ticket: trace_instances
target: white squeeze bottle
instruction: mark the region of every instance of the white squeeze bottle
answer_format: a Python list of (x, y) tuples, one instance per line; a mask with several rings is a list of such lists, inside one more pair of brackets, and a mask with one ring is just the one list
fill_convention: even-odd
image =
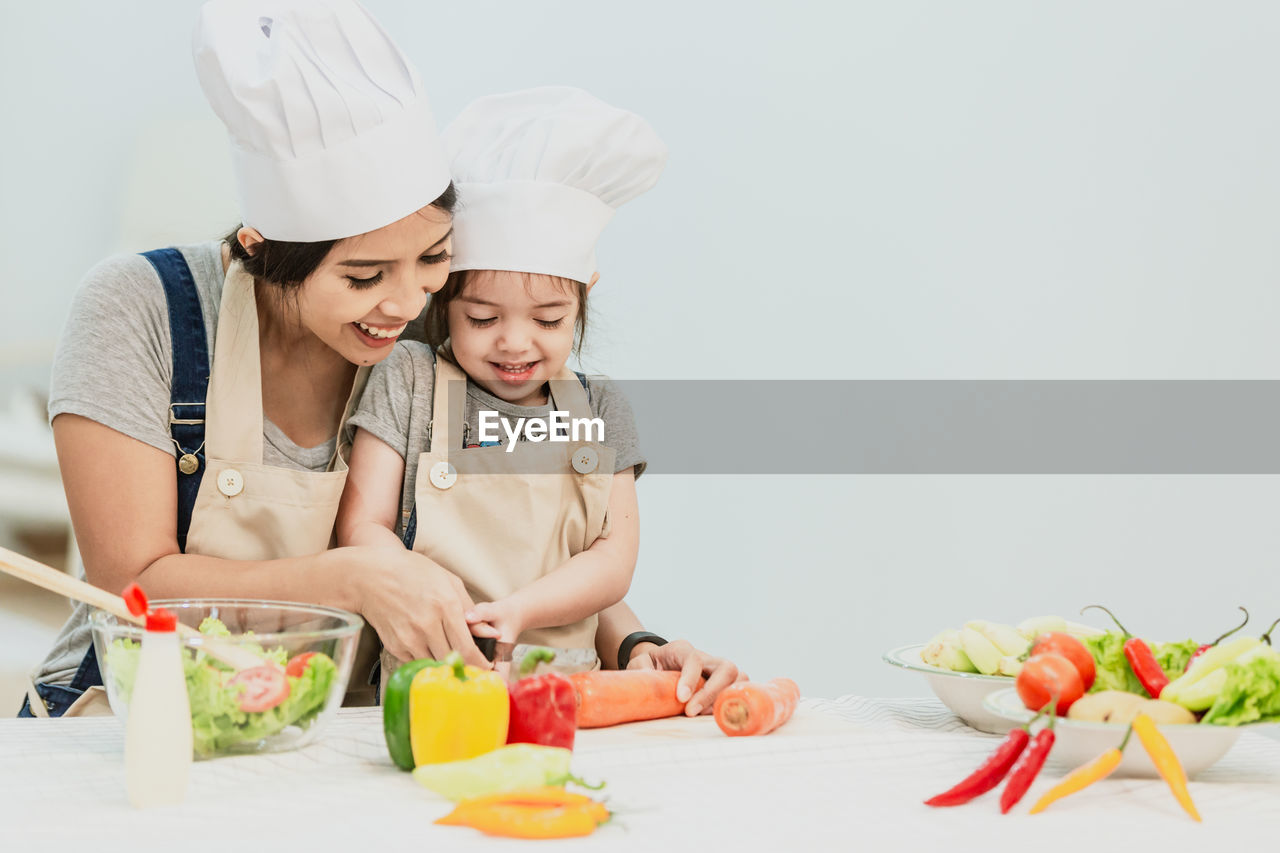
[(181, 652), (176, 631), (176, 616), (160, 607), (148, 615), (127, 719), (125, 753), (126, 787), (130, 803), (137, 807), (181, 804), (185, 796), (193, 748), (190, 712)]

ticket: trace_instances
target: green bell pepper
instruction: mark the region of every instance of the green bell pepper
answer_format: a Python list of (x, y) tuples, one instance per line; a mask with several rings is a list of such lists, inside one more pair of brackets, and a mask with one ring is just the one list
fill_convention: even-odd
[(403, 770), (410, 771), (414, 769), (410, 730), (410, 688), (415, 675), (423, 669), (441, 666), (441, 662), (430, 659), (419, 659), (401, 665), (389, 678), (383, 701), (384, 734), (389, 754), (396, 766)]

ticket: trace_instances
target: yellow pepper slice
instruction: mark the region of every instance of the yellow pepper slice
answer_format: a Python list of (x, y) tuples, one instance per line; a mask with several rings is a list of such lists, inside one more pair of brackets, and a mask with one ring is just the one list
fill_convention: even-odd
[(583, 795), (566, 792), (560, 788), (546, 787), (486, 796), (462, 801), (451, 813), (434, 821), (441, 825), (468, 826), (490, 835), (518, 838), (563, 838), (587, 835), (611, 817), (604, 805)]
[(1165, 780), (1180, 805), (1195, 821), (1202, 821), (1188, 790), (1186, 774), (1167, 739), (1160, 733), (1153, 720), (1145, 714), (1139, 713), (1133, 721), (1132, 726), (1157, 769)]
[(1030, 810), (1028, 814), (1035, 814), (1042, 811), (1055, 801), (1081, 790), (1109, 775), (1114, 771), (1121, 761), (1123, 751), (1133, 730), (1131, 725), (1119, 746), (1103, 753), (1092, 761), (1071, 772), (1055, 786), (1044, 794)]
[(491, 751), (505, 744), (509, 719), (509, 701), (505, 681), (495, 672), (464, 665), (460, 655), (455, 651), (446, 658), (443, 666), (421, 670), (414, 677), (409, 691), (410, 739), (415, 766), (434, 763), (469, 759)]

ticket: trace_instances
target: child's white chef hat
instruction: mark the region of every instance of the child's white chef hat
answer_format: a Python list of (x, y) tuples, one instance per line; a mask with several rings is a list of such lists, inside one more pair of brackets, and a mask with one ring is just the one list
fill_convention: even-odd
[(369, 14), (355, 0), (213, 0), (203, 5), (192, 43), (197, 73), (207, 98), (228, 129), (243, 222), (270, 239), (306, 242), (350, 237), (388, 225), (431, 203), (447, 188), (450, 177), (430, 108), (416, 70)]
[(459, 196), (459, 208), (455, 211), (452, 270), (489, 269), (549, 274), (587, 283), (596, 270), (595, 243), (617, 207), (654, 186), (665, 164), (668, 149), (641, 117), (611, 106), (576, 88), (546, 87), (482, 98), (469, 105), (441, 134)]

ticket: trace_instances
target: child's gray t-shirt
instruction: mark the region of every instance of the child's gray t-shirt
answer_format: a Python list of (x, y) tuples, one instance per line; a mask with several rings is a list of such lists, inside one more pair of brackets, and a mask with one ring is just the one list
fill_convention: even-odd
[[(395, 345), (391, 354), (373, 368), (356, 413), (348, 420), (348, 429), (363, 428), (395, 450), (406, 460), (402, 497), (401, 529), (413, 507), (417, 456), (428, 449), (434, 394), (435, 360), (430, 348), (424, 343), (402, 340)], [(615, 473), (633, 467), (638, 478), (647, 465), (640, 451), (633, 411), (625, 397), (606, 377), (588, 376), (586, 388), (592, 415), (604, 422), (604, 445), (616, 450)], [(465, 445), (480, 444), (480, 410), (495, 411), (513, 427), (519, 418), (548, 418), (553, 408), (550, 404), (533, 407), (518, 406), (497, 398), (469, 379), (464, 418)], [(500, 424), (496, 431), (499, 446), (508, 444), (508, 435)]]

